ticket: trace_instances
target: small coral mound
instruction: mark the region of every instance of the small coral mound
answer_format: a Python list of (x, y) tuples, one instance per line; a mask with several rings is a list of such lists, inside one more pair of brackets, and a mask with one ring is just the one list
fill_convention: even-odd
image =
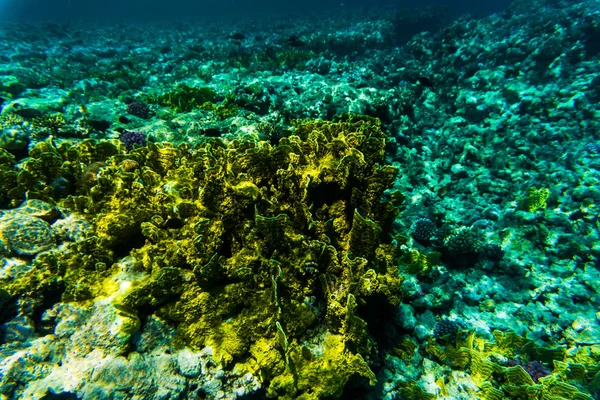
[(127, 112), (132, 115), (136, 116), (143, 119), (148, 119), (150, 116), (150, 110), (149, 106), (145, 103), (137, 101), (132, 101), (134, 102), (129, 103), (127, 107)]
[(460, 268), (468, 268), (474, 266), (478, 259), (479, 254), (482, 250), (483, 244), (479, 233), (476, 228), (460, 227), (445, 238), (443, 245), (443, 253), (450, 266)]
[(124, 131), (120, 137), (120, 141), (124, 143), (126, 147), (127, 152), (131, 151), (135, 146), (146, 146), (146, 139), (144, 135), (140, 132), (136, 131)]
[(419, 242), (426, 244), (429, 243), (434, 236), (437, 230), (436, 225), (432, 221), (427, 218), (418, 218), (414, 223), (412, 227), (411, 234), (413, 238)]
[(522, 201), (522, 206), (525, 210), (529, 212), (533, 212), (546, 209), (546, 202), (549, 197), (550, 193), (547, 188), (539, 188), (541, 189), (534, 188), (530, 188), (527, 193), (527, 195)]
[(454, 336), (458, 332), (460, 328), (460, 324), (454, 320), (446, 319), (442, 319), (437, 321), (434, 327), (433, 333), (435, 338), (441, 338), (448, 335)]

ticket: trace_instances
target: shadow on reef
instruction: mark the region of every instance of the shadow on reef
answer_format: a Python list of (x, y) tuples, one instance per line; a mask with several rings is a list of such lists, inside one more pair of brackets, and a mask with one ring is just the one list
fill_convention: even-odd
[(81, 398), (71, 393), (66, 393), (54, 394), (48, 393), (39, 399), (44, 400), (78, 400)]

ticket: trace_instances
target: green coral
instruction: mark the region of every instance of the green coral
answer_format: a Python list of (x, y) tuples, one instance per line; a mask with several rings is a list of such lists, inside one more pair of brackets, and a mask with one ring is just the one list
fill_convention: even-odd
[(52, 203), (65, 194), (57, 193), (57, 186), (62, 185), (72, 186), (82, 192), (86, 192), (86, 172), (88, 167), (95, 162), (102, 164), (101, 160), (117, 153), (120, 143), (102, 142), (97, 144), (88, 139), (76, 144), (63, 143), (58, 147), (54, 145), (52, 137), (46, 140), (35, 145), (29, 152), (29, 156), (20, 164), (18, 169), (9, 167), (13, 159), (9, 153), (2, 151), (0, 155), (0, 168), (3, 202), (8, 202), (10, 207), (14, 207), (20, 204), (26, 199), (41, 199)]
[(12, 126), (22, 126), (25, 122), (25, 121), (22, 117), (17, 114), (13, 112), (11, 113), (5, 113), (0, 116), (0, 128), (4, 130)]
[(48, 130), (52, 134), (56, 135), (63, 129), (67, 122), (63, 114), (59, 113), (43, 116), (33, 119), (33, 127), (36, 129), (44, 129)]
[(404, 253), (401, 260), (404, 265), (404, 269), (411, 274), (421, 275), (427, 273), (432, 267), (441, 264), (441, 254), (437, 252), (433, 252), (428, 254), (423, 254), (416, 250), (410, 250)]
[(316, 53), (310, 50), (305, 50), (293, 48), (290, 48), (280, 52), (277, 52), (275, 58), (279, 65), (291, 69), (303, 69), (308, 61), (316, 56)]
[(215, 91), (208, 87), (191, 87), (185, 84), (181, 84), (176, 86), (173, 90), (168, 91), (161, 95), (156, 95), (146, 96), (143, 100), (153, 103), (172, 108), (176, 112), (189, 112), (196, 108), (203, 106), (206, 103), (214, 103), (217, 101), (218, 95)]
[(15, 157), (6, 150), (0, 147), (0, 186), (2, 189), (0, 192), (0, 207), (4, 208), (9, 205), (11, 198), (8, 192), (17, 186), (17, 180), (18, 172), (15, 163)]
[(323, 343), (319, 345), (318, 355), (312, 354), (318, 350), (311, 350), (304, 346), (293, 343), (289, 352), (290, 366), (282, 373), (274, 377), (267, 393), (269, 397), (284, 399), (299, 399), (306, 400), (328, 398), (336, 398), (340, 396), (348, 379), (354, 375), (361, 376), (367, 379), (370, 384), (375, 385), (376, 377), (360, 354), (353, 354), (345, 349), (346, 341), (343, 335), (326, 334), (322, 339)]
[(549, 197), (550, 193), (547, 188), (542, 188), (538, 189), (534, 187), (528, 189), (526, 197), (522, 201), (522, 208), (529, 212), (533, 212), (546, 209), (546, 202)]
[(238, 108), (234, 101), (234, 97), (232, 94), (228, 94), (225, 98), (226, 99), (219, 104), (216, 104), (212, 102), (206, 102), (200, 106), (201, 108), (213, 112), (219, 119), (224, 120), (232, 117), (236, 115), (238, 111)]
[(176, 113), (189, 112), (197, 108), (213, 112), (219, 119), (223, 120), (235, 116), (238, 111), (234, 96), (229, 93), (224, 99), (216, 92), (208, 87), (191, 87), (185, 84), (181, 84), (176, 86), (173, 90), (168, 91), (161, 95), (154, 95), (146, 96), (143, 100), (173, 109)]
[(30, 135), (30, 128), (24, 119), (15, 113), (6, 112), (0, 116), (0, 148), (8, 150), (16, 150), (21, 151), (27, 147), (28, 142), (28, 138)]

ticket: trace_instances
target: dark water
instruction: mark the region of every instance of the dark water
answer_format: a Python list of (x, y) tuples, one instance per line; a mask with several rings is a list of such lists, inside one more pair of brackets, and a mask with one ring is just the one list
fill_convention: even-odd
[(425, 0), (417, 2), (405, 0), (394, 1), (384, 0), (369, 0), (314, 0), (294, 2), (270, 0), (243, 0), (203, 1), (181, 0), (170, 1), (154, 0), (127, 0), (123, 1), (115, 0), (96, 1), (78, 0), (5, 0), (1, 5), (5, 19), (66, 21), (73, 20), (91, 20), (95, 21), (110, 20), (128, 21), (156, 19), (160, 20), (171, 19), (201, 19), (217, 17), (232, 20), (249, 17), (262, 18), (274, 15), (318, 15), (324, 13), (342, 13), (352, 10), (368, 9), (377, 10), (383, 8), (398, 9), (436, 5), (447, 6), (451, 14), (458, 15), (467, 13), (479, 16), (487, 15), (503, 10), (510, 0), (492, 0), (488, 1), (472, 0)]

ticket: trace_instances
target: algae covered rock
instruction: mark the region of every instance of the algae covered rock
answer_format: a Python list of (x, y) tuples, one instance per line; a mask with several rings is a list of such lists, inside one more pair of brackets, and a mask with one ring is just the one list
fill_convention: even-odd
[[(57, 227), (65, 226), (62, 230), (74, 231), (86, 229), (85, 221), (79, 221), (71, 214), (68, 222), (58, 217), (64, 217), (57, 207), (41, 200), (33, 199), (24, 201), (18, 208), (6, 210), (0, 210), (0, 254), (9, 255), (14, 254), (18, 256), (34, 256), (39, 253), (49, 250), (57, 246), (59, 237), (57, 237)], [(75, 241), (74, 239), (81, 239), (81, 235), (73, 233), (69, 236), (62, 233), (59, 238)]]
[(14, 211), (33, 217), (39, 218), (47, 222), (51, 222), (59, 216), (60, 212), (56, 206), (50, 204), (40, 200), (34, 199), (24, 201), (18, 208), (17, 207)]
[(91, 229), (91, 224), (81, 216), (73, 213), (62, 216), (64, 217), (57, 220), (51, 226), (58, 240), (62, 242), (68, 241), (75, 242), (80, 242), (84, 240), (88, 231)]
[(56, 246), (56, 240), (50, 225), (45, 221), (39, 218), (14, 210), (16, 211), (4, 212), (0, 216), (0, 234), (2, 237), (2, 242), (8, 249), (9, 253), (13, 253), (23, 256), (32, 256), (44, 251), (46, 251)]

